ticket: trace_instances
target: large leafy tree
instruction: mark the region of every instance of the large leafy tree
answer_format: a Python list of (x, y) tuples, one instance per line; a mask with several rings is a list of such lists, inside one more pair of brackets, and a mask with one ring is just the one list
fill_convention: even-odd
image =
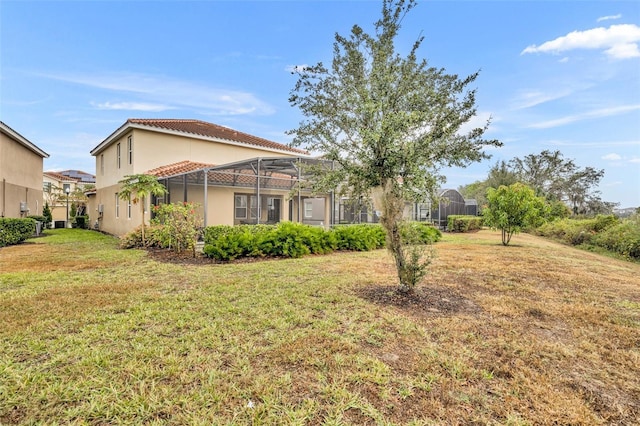
[(532, 188), (522, 183), (515, 183), (509, 186), (501, 186), (497, 189), (493, 188), (489, 188), (487, 192), (488, 207), (484, 212), (485, 221), (491, 226), (501, 230), (503, 245), (508, 245), (513, 235), (526, 228), (539, 226), (544, 222), (544, 218), (548, 213), (548, 206), (543, 198), (536, 196)]
[(145, 244), (145, 218), (144, 214), (145, 206), (145, 200), (150, 198), (151, 195), (159, 196), (167, 192), (166, 188), (159, 182), (155, 176), (143, 174), (137, 174), (133, 175), (126, 175), (119, 183), (121, 187), (118, 197), (123, 200), (130, 200), (134, 204), (140, 204), (141, 212), (141, 223), (142, 243)]
[(415, 256), (408, 256), (401, 231), (404, 206), (406, 201), (422, 201), (428, 195), (432, 195), (444, 179), (439, 173), (443, 166), (464, 166), (488, 157), (482, 149), (488, 145), (500, 146), (499, 141), (482, 139), (489, 123), (465, 132), (460, 128), (476, 115), (475, 89), (467, 88), (476, 80), (478, 73), (462, 78), (428, 65), (426, 60), (418, 60), (418, 50), (422, 43), (423, 37), (414, 42), (407, 55), (403, 56), (396, 52), (395, 42), (404, 17), (416, 4), (414, 0), (383, 0), (382, 16), (375, 24), (375, 34), (369, 35), (358, 25), (353, 25), (349, 38), (335, 34), (332, 65), (328, 68), (321, 63), (298, 70), (298, 79), (290, 97), (291, 105), (299, 107), (304, 117), (298, 128), (291, 131), (295, 136), (292, 144), (322, 153), (325, 159), (334, 161), (336, 166), (316, 176), (314, 184), (317, 189), (332, 189), (340, 187), (354, 198), (368, 197), (377, 192), (381, 206), (381, 222), (386, 231), (388, 247), (395, 259), (401, 290), (411, 290), (416, 283)]
[(487, 204), (486, 193), (489, 188), (497, 188), (503, 185), (508, 186), (518, 181), (518, 176), (512, 171), (507, 162), (503, 161), (498, 161), (490, 169), (487, 177), (485, 180), (477, 181), (467, 185), (459, 187), (459, 190), (465, 198), (472, 198), (477, 200), (479, 207), (484, 208)]
[(530, 154), (522, 158), (514, 158), (509, 163), (513, 171), (518, 177), (519, 181), (527, 184), (539, 195), (544, 196), (549, 202), (560, 201), (570, 206), (574, 214), (595, 214), (612, 203), (606, 203), (601, 200), (599, 192), (595, 190), (604, 175), (604, 170), (591, 167), (580, 168), (573, 160), (564, 158), (563, 154), (558, 150), (554, 151), (545, 150), (537, 154)]

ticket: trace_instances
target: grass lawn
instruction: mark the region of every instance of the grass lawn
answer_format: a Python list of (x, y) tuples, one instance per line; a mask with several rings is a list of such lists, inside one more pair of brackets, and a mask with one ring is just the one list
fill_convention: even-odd
[(437, 257), (415, 300), (404, 300), (394, 292), (395, 278), (391, 257), (384, 251), (229, 264), (180, 264), (157, 261), (144, 250), (118, 250), (116, 239), (89, 231), (64, 229), (16, 246), (0, 249), (0, 424), (257, 424), (496, 424), (519, 425), (560, 424), (637, 424), (640, 413), (640, 265), (597, 255), (524, 234), (515, 236), (510, 247), (502, 247), (499, 232), (448, 235), (436, 245)]

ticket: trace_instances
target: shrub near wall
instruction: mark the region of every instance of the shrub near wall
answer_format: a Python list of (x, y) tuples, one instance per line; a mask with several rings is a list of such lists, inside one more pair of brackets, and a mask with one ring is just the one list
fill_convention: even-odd
[(482, 225), (482, 218), (477, 216), (465, 215), (448, 215), (447, 230), (450, 232), (468, 232), (478, 230), (480, 230)]
[(0, 218), (0, 247), (17, 244), (32, 236), (36, 230), (36, 220), (29, 218), (22, 219), (10, 218)]
[[(228, 261), (243, 257), (290, 257), (295, 258), (310, 254), (326, 254), (336, 250), (355, 251), (368, 251), (385, 247), (385, 230), (378, 224), (339, 225), (329, 231), (319, 227), (289, 222), (283, 222), (276, 225), (249, 225), (231, 226), (223, 225), (206, 227), (204, 234), (204, 254), (221, 261)], [(438, 241), (442, 234), (436, 229), (426, 224), (418, 223), (408, 223), (418, 237), (417, 244), (428, 244)]]

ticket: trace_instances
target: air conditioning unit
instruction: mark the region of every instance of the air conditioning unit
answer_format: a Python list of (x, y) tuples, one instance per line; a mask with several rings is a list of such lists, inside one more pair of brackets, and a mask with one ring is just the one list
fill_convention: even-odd
[(99, 204), (97, 210), (99, 214), (102, 214), (104, 210), (104, 206), (103, 204)]
[(29, 210), (27, 203), (28, 202), (20, 202), (20, 212), (23, 213), (28, 212)]

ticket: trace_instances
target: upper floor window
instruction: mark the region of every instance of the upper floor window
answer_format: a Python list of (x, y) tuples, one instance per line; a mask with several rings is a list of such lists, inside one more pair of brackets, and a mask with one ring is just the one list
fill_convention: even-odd
[(131, 219), (132, 213), (132, 203), (131, 196), (128, 197), (127, 208), (127, 218), (130, 219)]
[(128, 164), (132, 165), (133, 149), (133, 140), (131, 134), (127, 139), (127, 150)]
[(48, 193), (50, 193), (52, 188), (52, 183), (50, 182), (43, 182), (43, 192)]
[(121, 145), (119, 142), (116, 146), (117, 167), (119, 170), (121, 166)]
[(104, 175), (104, 154), (101, 154), (100, 157), (100, 171), (101, 175)]

